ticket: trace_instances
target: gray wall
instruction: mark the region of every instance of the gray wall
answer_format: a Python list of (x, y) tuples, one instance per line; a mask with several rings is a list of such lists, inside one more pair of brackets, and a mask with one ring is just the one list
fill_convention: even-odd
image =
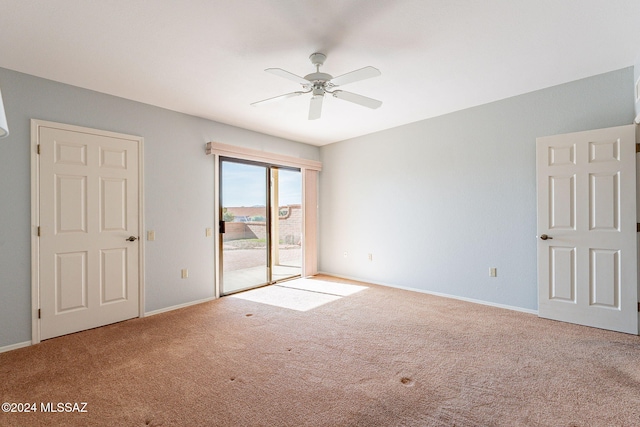
[[(348, 277), (458, 296), (529, 309), (537, 309), (535, 142), (536, 137), (633, 123), (634, 116), (633, 67), (624, 69), (361, 137), (321, 147), (323, 167), (320, 183), (320, 270)], [(498, 277), (489, 278), (489, 267), (497, 267)], [(368, 262), (367, 253), (373, 254), (373, 260)]]
[[(205, 238), (205, 227), (213, 227), (213, 158), (204, 154), (205, 142), (215, 141), (315, 160), (320, 159), (317, 147), (285, 140), (139, 103), (6, 70), (0, 68), (0, 83), (10, 130), (10, 137), (0, 140), (0, 347), (31, 340), (30, 193), (30, 119), (34, 118), (141, 136), (145, 138), (145, 228), (156, 230), (156, 242), (146, 242), (146, 312), (213, 296), (214, 268), (214, 238)], [(189, 268), (189, 279), (180, 279), (181, 268)]]

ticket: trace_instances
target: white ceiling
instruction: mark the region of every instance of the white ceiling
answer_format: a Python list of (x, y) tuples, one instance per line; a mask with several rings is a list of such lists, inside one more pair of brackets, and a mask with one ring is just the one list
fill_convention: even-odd
[[(640, 0), (141, 0), (0, 0), (0, 67), (18, 71), (293, 140), (322, 145), (428, 118), (635, 64), (640, 57)], [(263, 72), (265, 68), (278, 67), (302, 76), (315, 71), (307, 57), (316, 50), (328, 56), (322, 71), (336, 76), (369, 65), (380, 69), (382, 76), (351, 84), (344, 89), (384, 101), (376, 111), (327, 96), (321, 120), (308, 121), (308, 94), (255, 108), (249, 103), (300, 89), (297, 83)]]

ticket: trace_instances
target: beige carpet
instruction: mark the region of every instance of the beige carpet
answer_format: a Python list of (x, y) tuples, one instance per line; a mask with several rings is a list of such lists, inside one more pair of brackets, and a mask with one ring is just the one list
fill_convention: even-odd
[[(38, 413), (0, 413), (0, 426), (507, 426), (640, 426), (640, 337), (539, 319), (532, 315), (362, 283), (367, 288), (304, 311), (230, 297), (184, 309), (49, 340), (38, 345), (0, 354), (0, 398), (2, 402), (36, 403)], [(42, 413), (41, 403), (87, 402), (86, 413)]]

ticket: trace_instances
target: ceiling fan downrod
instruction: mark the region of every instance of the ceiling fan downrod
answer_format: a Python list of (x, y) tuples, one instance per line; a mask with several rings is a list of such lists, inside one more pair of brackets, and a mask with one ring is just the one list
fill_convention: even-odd
[(316, 68), (316, 72), (306, 75), (303, 79), (307, 80), (313, 84), (314, 91), (314, 95), (316, 95), (315, 89), (319, 86), (323, 88), (330, 88), (330, 80), (334, 77), (329, 74), (320, 72), (319, 69), (324, 63), (326, 59), (326, 55), (319, 53), (313, 53), (309, 58), (311, 62)]

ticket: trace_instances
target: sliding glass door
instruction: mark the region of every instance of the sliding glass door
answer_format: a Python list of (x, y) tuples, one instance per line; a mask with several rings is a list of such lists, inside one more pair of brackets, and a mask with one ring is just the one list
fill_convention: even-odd
[(220, 226), (221, 294), (225, 295), (261, 286), (300, 275), (301, 271), (302, 214), (301, 209), (301, 175), (299, 170), (284, 169), (271, 165), (220, 158)]
[(282, 280), (301, 275), (302, 257), (302, 196), (301, 192), (302, 186), (301, 174), (299, 170), (282, 169), (271, 167), (271, 216), (272, 220), (271, 227), (271, 264), (272, 282)]
[(267, 176), (268, 170), (266, 166), (222, 160), (220, 166), (221, 180), (220, 202), (221, 210), (220, 218), (222, 273), (222, 294), (229, 294), (269, 283), (269, 256), (266, 226), (268, 219), (267, 205), (268, 199)]

